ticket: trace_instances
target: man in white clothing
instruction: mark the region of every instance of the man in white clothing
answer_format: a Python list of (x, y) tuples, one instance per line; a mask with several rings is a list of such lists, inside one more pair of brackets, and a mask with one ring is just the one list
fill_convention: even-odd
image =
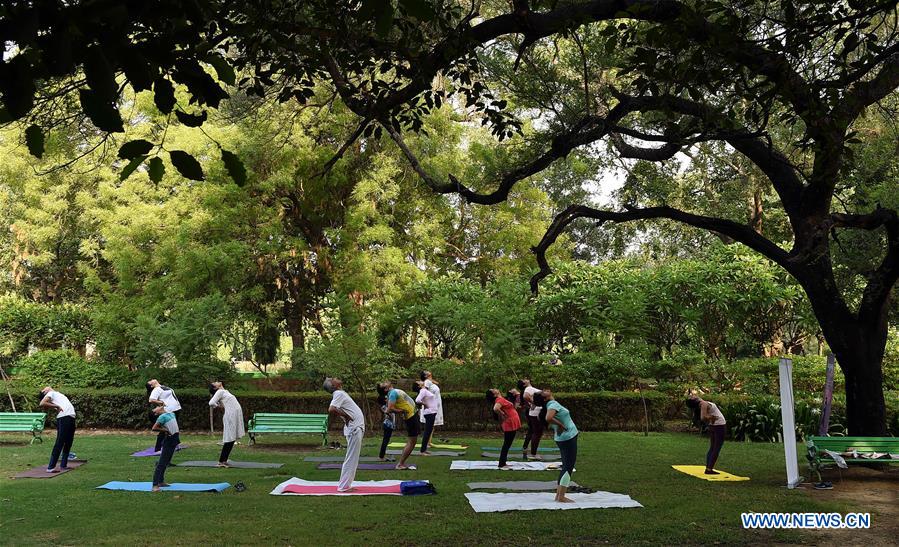
[(343, 418), (345, 422), (344, 432), (347, 442), (347, 449), (338, 486), (338, 492), (347, 492), (352, 490), (352, 485), (358, 466), (364, 434), (364, 418), (361, 409), (343, 389), (343, 382), (338, 378), (326, 378), (323, 385), (324, 389), (333, 395), (328, 410), (329, 414), (334, 414)]

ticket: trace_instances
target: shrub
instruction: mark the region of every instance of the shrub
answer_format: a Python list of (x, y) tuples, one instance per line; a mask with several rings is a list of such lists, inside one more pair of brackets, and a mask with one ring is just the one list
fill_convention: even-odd
[[(72, 389), (64, 391), (76, 407), (78, 427), (149, 429), (148, 405), (144, 389)], [(637, 393), (602, 392), (598, 393), (556, 393), (557, 399), (571, 410), (575, 422), (580, 430), (643, 430), (645, 421), (643, 402)], [(242, 406), (245, 420), (257, 412), (310, 413), (325, 414), (331, 397), (323, 391), (312, 393), (245, 392), (234, 390)], [(442, 429), (450, 431), (497, 431), (498, 427), (481, 393), (462, 393), (444, 392), (443, 396), (446, 424)], [(195, 389), (180, 389), (176, 388), (182, 410), (179, 417), (179, 426), (189, 430), (209, 430), (208, 391)], [(664, 397), (647, 392), (646, 399), (650, 430), (659, 430), (663, 423)], [(12, 393), (19, 411), (35, 411), (37, 402), (33, 392), (17, 390)], [(0, 400), (0, 411), (9, 411), (9, 401), (5, 397)], [(342, 421), (335, 419), (330, 422), (334, 430), (342, 428)], [(369, 422), (370, 427), (380, 422), (380, 413), (375, 411), (374, 422)], [(220, 432), (221, 422), (218, 416), (215, 429)], [(369, 402), (372, 409), (377, 408), (373, 397)]]
[(88, 387), (101, 388), (127, 385), (134, 381), (134, 375), (122, 366), (96, 361), (88, 361), (72, 350), (44, 350), (20, 359), (17, 363), (17, 378), (29, 385), (48, 385), (74, 387)]

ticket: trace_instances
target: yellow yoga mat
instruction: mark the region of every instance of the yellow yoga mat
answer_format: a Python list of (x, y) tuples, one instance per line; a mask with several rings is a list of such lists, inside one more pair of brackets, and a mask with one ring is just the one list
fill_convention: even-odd
[[(467, 449), (467, 446), (447, 444), (439, 444), (431, 443), (428, 448), (432, 448), (436, 450), (452, 450), (463, 451)], [(405, 443), (393, 442), (388, 445), (390, 449), (391, 448), (403, 448), (405, 445)]]
[(747, 481), (751, 478), (734, 475), (717, 469), (715, 470), (720, 473), (717, 475), (708, 475), (704, 474), (705, 466), (701, 465), (672, 465), (673, 468), (686, 474), (702, 479), (715, 482), (720, 481)]

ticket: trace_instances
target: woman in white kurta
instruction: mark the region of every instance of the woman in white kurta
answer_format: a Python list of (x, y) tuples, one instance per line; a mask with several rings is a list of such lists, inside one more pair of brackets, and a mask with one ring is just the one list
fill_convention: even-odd
[(236, 397), (223, 387), (222, 382), (212, 382), (209, 389), (212, 396), (208, 406), (215, 408), (224, 408), (223, 423), (223, 445), (218, 463), (218, 467), (228, 467), (229, 456), (236, 441), (246, 435), (242, 409)]

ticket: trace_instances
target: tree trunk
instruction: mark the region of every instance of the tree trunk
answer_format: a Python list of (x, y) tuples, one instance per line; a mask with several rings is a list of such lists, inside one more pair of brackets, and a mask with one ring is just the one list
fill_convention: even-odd
[(860, 317), (849, 309), (838, 290), (832, 276), (832, 270), (825, 271), (818, 270), (809, 277), (803, 275), (801, 281), (823, 332), (824, 337), (834, 354), (843, 373), (845, 381), (847, 424), (849, 434), (855, 436), (886, 436), (886, 413), (883, 389), (882, 364), (886, 344), (888, 328), (887, 303), (878, 312)]

